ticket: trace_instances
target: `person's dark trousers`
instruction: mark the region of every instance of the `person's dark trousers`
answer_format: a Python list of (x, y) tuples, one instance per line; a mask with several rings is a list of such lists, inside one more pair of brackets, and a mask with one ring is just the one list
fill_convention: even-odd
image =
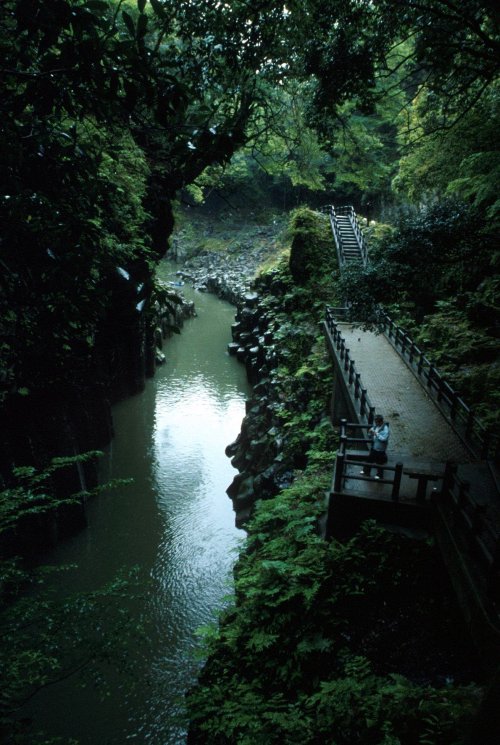
[[(386, 461), (386, 455), (384, 451), (377, 451), (372, 448), (369, 453), (368, 462), (378, 464), (377, 471), (377, 476), (382, 479), (383, 477), (383, 470), (380, 466), (384, 465)], [(371, 472), (371, 466), (366, 466), (362, 469), (365, 475), (369, 476)]]

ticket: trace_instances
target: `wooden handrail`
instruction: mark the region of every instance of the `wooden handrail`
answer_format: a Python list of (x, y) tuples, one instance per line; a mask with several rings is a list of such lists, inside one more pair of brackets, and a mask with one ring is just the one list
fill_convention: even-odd
[(486, 577), (488, 593), (493, 596), (496, 601), (500, 603), (500, 540), (498, 529), (488, 518), (488, 506), (479, 504), (470, 494), (470, 484), (457, 475), (457, 466), (449, 461), (446, 465), (441, 494), (441, 498), (451, 505), (452, 510), (459, 525), (466, 535), (474, 555), (481, 565)]
[(474, 410), (469, 407), (460, 396), (443, 377), (421, 349), (415, 343), (403, 329), (397, 325), (384, 309), (380, 308), (378, 312), (378, 324), (395, 349), (410, 367), (449, 421), (450, 425), (466, 444), (474, 455), (482, 460), (491, 457), (499, 460), (499, 438), (492, 435), (475, 414)]
[(359, 415), (366, 418), (368, 425), (372, 425), (375, 414), (375, 409), (370, 400), (366, 389), (361, 382), (361, 375), (356, 369), (355, 361), (350, 357), (350, 349), (346, 347), (346, 342), (338, 327), (338, 324), (335, 320), (334, 309), (328, 306), (325, 308), (325, 324), (330, 340), (331, 347), (334, 351), (339, 362), (339, 367), (343, 375), (346, 386), (351, 392), (355, 406), (357, 404), (359, 408)]

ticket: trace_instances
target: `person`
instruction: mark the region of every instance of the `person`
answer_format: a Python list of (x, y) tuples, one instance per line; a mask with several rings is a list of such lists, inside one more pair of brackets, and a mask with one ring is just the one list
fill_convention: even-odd
[[(383, 415), (376, 415), (374, 421), (374, 426), (369, 429), (368, 433), (368, 437), (372, 440), (370, 452), (368, 458), (369, 463), (377, 464), (377, 472), (376, 479), (383, 479), (383, 469), (381, 466), (387, 462), (387, 454), (386, 454), (390, 433), (389, 423), (384, 421)], [(366, 476), (370, 476), (372, 466), (366, 465), (360, 473)]]

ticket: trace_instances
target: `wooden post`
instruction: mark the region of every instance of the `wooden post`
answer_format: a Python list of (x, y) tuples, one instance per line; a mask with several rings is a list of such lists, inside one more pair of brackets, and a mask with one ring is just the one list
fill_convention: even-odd
[(437, 400), (439, 402), (441, 402), (443, 398), (443, 386), (444, 382), (442, 378), (439, 377), (438, 379)]
[(462, 508), (465, 506), (467, 499), (470, 487), (470, 482), (465, 480), (460, 480), (459, 484), (458, 503), (459, 507)]
[(344, 364), (344, 371), (347, 372), (349, 367), (350, 355), (350, 349), (348, 348), (345, 349)]
[(489, 437), (488, 433), (487, 433), (481, 447), (481, 459), (485, 460), (488, 459), (489, 449)]
[(335, 465), (334, 482), (334, 491), (339, 494), (342, 490), (343, 475), (345, 464), (345, 456), (343, 452), (337, 451), (336, 461)]
[(435, 369), (434, 365), (430, 364), (427, 381), (427, 386), (428, 388), (432, 388), (432, 379), (434, 375)]
[(441, 495), (446, 498), (451, 496), (452, 491), (455, 480), (457, 470), (457, 466), (451, 461), (447, 461), (445, 465), (445, 469), (443, 479)]
[(469, 409), (469, 412), (467, 418), (465, 430), (465, 434), (467, 438), (471, 438), (472, 431), (474, 426), (475, 412), (473, 409)]
[(356, 373), (355, 375), (354, 394), (354, 399), (358, 399), (360, 395), (360, 373)]
[(500, 599), (500, 539), (498, 539), (493, 550), (492, 559), (492, 563), (490, 567), (487, 584), (487, 590), (488, 594), (493, 600), (498, 602)]
[(483, 522), (482, 517), (486, 510), (486, 505), (482, 505), (476, 504), (474, 510), (471, 521), (471, 531), (473, 535), (477, 535), (480, 533), (482, 522)]
[(362, 388), (360, 403), (360, 414), (362, 417), (365, 413), (366, 409), (367, 388)]
[(391, 496), (393, 501), (399, 501), (399, 494), (403, 471), (403, 464), (399, 462), (400, 463), (396, 463), (393, 483), (392, 492)]
[(348, 378), (349, 385), (352, 385), (354, 377), (354, 367), (355, 363), (354, 360), (350, 360), (349, 367), (349, 380)]
[(368, 424), (371, 425), (372, 425), (374, 421), (375, 411), (375, 406), (370, 406), (369, 409), (368, 420)]
[(417, 368), (418, 375), (421, 376), (423, 367), (424, 359), (425, 356), (423, 351), (421, 351), (420, 354), (418, 363)]
[(412, 363), (413, 363), (414, 354), (415, 350), (415, 343), (412, 341), (409, 352), (409, 362)]

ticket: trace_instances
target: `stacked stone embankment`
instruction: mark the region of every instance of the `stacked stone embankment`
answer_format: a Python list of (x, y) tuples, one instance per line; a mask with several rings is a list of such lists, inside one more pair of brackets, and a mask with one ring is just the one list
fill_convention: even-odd
[(275, 495), (282, 489), (290, 485), (293, 479), (293, 469), (284, 456), (280, 423), (276, 414), (278, 395), (274, 389), (273, 370), (278, 366), (278, 355), (274, 339), (277, 325), (273, 318), (261, 308), (259, 294), (247, 293), (238, 309), (232, 331), (233, 342), (229, 344), (229, 352), (237, 357), (245, 365), (249, 382), (253, 385), (253, 398), (247, 402), (246, 412), (238, 438), (225, 449), (233, 466), (239, 470), (227, 492), (233, 502), (237, 525), (241, 526), (247, 521), (257, 500), (269, 498)]

